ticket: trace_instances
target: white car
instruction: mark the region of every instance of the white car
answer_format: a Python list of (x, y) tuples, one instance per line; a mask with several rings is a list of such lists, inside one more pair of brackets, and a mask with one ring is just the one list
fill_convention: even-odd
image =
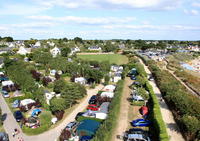
[(149, 137), (142, 134), (129, 134), (125, 136), (125, 140), (128, 141), (151, 141)]
[(133, 95), (132, 98), (134, 101), (144, 101), (143, 97), (142, 97), (139, 95)]

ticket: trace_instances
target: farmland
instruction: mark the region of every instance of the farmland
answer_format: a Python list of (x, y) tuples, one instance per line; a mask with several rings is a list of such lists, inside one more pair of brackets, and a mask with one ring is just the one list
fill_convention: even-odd
[(109, 61), (110, 64), (118, 64), (118, 65), (122, 64), (126, 64), (128, 62), (128, 58), (125, 56), (117, 54), (94, 54), (90, 55), (78, 55), (77, 57), (85, 60), (92, 61), (98, 61), (102, 62), (105, 61)]

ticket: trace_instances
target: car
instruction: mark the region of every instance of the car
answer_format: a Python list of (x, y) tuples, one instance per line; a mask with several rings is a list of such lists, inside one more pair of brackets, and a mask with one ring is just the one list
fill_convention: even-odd
[(136, 76), (132, 75), (131, 78), (131, 80), (136, 80), (137, 79)]
[(99, 106), (98, 106), (95, 104), (89, 104), (87, 108), (87, 110), (98, 111), (99, 110)]
[(18, 108), (20, 104), (20, 100), (15, 100), (12, 105), (13, 108)]
[(90, 99), (88, 103), (91, 104), (96, 104), (97, 100), (97, 96), (95, 95), (93, 95)]
[(3, 97), (8, 98), (10, 97), (9, 93), (7, 91), (3, 90), (2, 89), (2, 93)]
[(148, 132), (143, 130), (144, 129), (136, 128), (132, 128), (130, 129), (125, 133), (132, 134), (142, 134), (146, 132)]
[(18, 110), (19, 111), (15, 111), (14, 114), (14, 116), (17, 122), (19, 122), (24, 118), (22, 112)]
[(124, 141), (151, 141), (149, 137), (143, 134), (125, 134), (124, 137)]
[(71, 130), (75, 129), (78, 125), (78, 122), (74, 121), (69, 123), (68, 123), (65, 128), (67, 130)]
[(133, 101), (144, 101), (143, 97), (139, 95), (136, 95), (136, 94), (132, 96)]
[(149, 76), (148, 80), (151, 81), (155, 80), (154, 79), (153, 76)]
[(77, 114), (75, 118), (76, 121), (80, 116), (81, 116), (85, 113), (84, 112), (81, 112), (77, 113)]
[(9, 141), (9, 137), (7, 133), (3, 132), (0, 132), (0, 141)]
[(142, 119), (136, 119), (138, 120), (133, 120), (131, 123), (132, 126), (135, 127), (146, 127), (150, 125), (152, 123), (148, 120)]

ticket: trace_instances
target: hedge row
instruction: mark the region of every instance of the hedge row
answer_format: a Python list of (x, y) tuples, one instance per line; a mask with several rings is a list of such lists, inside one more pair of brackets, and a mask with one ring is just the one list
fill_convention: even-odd
[(146, 84), (146, 88), (149, 92), (150, 97), (149, 102), (151, 105), (152, 110), (151, 117), (153, 121), (153, 130), (155, 134), (156, 136), (157, 134), (157, 139), (160, 141), (169, 141), (169, 138), (167, 133), (166, 126), (163, 120), (162, 115), (160, 110), (160, 106), (157, 98), (154, 92), (152, 87), (149, 83), (148, 81)]
[[(163, 96), (167, 103), (169, 107), (172, 111), (177, 122), (186, 140), (189, 141), (200, 140), (200, 102), (199, 98), (198, 98), (190, 93), (182, 84), (171, 75), (168, 71), (162, 70), (158, 67), (154, 61), (148, 61), (147, 60), (146, 65), (147, 63), (154, 76), (157, 84), (161, 91)], [(185, 120), (187, 119), (194, 119), (192, 120)]]
[(113, 98), (109, 107), (109, 112), (108, 117), (101, 125), (97, 131), (93, 139), (91, 140), (94, 141), (110, 141), (112, 137), (113, 130), (116, 126), (117, 125), (117, 121), (120, 110), (120, 104), (123, 88), (124, 84), (124, 80), (120, 80), (117, 84), (117, 88), (116, 89), (114, 98)]

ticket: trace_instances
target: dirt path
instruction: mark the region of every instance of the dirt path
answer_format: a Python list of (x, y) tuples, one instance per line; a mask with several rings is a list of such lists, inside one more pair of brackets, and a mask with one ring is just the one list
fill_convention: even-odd
[(126, 77), (125, 80), (123, 91), (123, 93), (120, 104), (120, 113), (117, 121), (118, 125), (117, 123), (114, 133), (113, 131), (112, 140), (113, 141), (119, 141), (119, 139), (117, 139), (117, 135), (122, 135), (125, 130), (126, 132), (126, 128), (127, 128), (129, 123), (128, 122), (128, 121), (129, 104), (131, 104), (128, 101), (129, 96), (130, 98), (131, 89), (128, 87), (132, 84), (132, 80), (129, 79), (131, 78)]
[[(162, 116), (167, 128), (167, 132), (170, 138), (170, 141), (184, 141), (184, 139), (181, 134), (179, 129), (173, 117), (172, 113), (169, 109), (167, 105), (164, 100), (162, 101), (160, 101), (161, 97), (162, 97), (161, 93), (159, 89), (156, 85), (155, 81), (149, 81), (149, 82), (153, 88), (153, 90), (157, 97), (160, 102), (159, 101)], [(140, 58), (140, 61), (143, 65), (147, 74), (151, 74), (150, 70), (148, 68), (143, 62)]]
[[(66, 126), (66, 124), (70, 122), (75, 120), (75, 117), (77, 113), (83, 111), (86, 107), (88, 105), (88, 101), (91, 96), (95, 94), (104, 87), (102, 86), (104, 85), (100, 85), (93, 89), (87, 90), (87, 97), (74, 109), (72, 113), (71, 113), (66, 117), (62, 123), (61, 123), (56, 127), (48, 131), (38, 135), (34, 136), (28, 136), (22, 133), (21, 130), (20, 131), (19, 137), (23, 137), (24, 141), (56, 141), (60, 134), (62, 129)], [(17, 137), (13, 138), (12, 135), (14, 128), (16, 128), (20, 129), (20, 127), (19, 126), (15, 120), (12, 114), (12, 113), (7, 105), (7, 104), (1, 94), (0, 99), (0, 105), (2, 109), (2, 113), (5, 114), (7, 114), (7, 116), (4, 122), (4, 126), (3, 124), (5, 130), (9, 135), (9, 137), (10, 141), (17, 141)]]

